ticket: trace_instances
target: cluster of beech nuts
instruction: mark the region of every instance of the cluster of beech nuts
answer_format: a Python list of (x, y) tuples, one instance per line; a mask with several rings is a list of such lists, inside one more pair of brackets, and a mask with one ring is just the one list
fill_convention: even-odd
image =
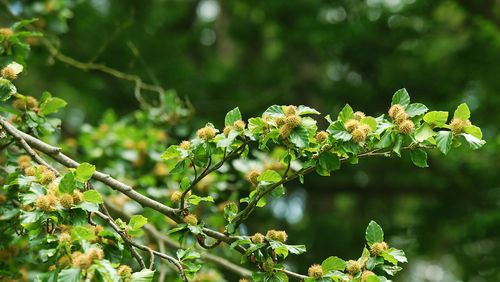
[(78, 189), (74, 189), (73, 193), (63, 193), (59, 195), (57, 191), (58, 185), (53, 181), (57, 178), (54, 172), (43, 165), (33, 165), (31, 157), (24, 155), (17, 158), (18, 165), (23, 171), (26, 176), (35, 176), (40, 184), (47, 185), (48, 189), (46, 195), (39, 196), (36, 198), (34, 206), (39, 209), (45, 212), (51, 212), (56, 210), (59, 203), (63, 208), (68, 209), (83, 201), (83, 194)]
[(352, 136), (352, 140), (357, 143), (361, 143), (365, 141), (370, 133), (372, 132), (372, 128), (368, 125), (360, 122), (365, 116), (366, 115), (362, 112), (358, 111), (354, 113), (354, 119), (347, 120), (344, 125), (344, 127)]
[(250, 237), (250, 240), (255, 244), (260, 244), (264, 243), (266, 239), (281, 242), (283, 243), (287, 241), (288, 237), (286, 231), (275, 230), (271, 230), (267, 231), (266, 236), (261, 233), (256, 233)]
[(214, 138), (216, 134), (216, 130), (212, 127), (210, 126), (206, 126), (198, 130), (196, 134), (198, 138), (208, 141)]
[(281, 138), (285, 139), (289, 137), (293, 129), (297, 127), (301, 124), (302, 120), (300, 116), (297, 113), (297, 107), (293, 105), (288, 105), (290, 106), (284, 106), (283, 111), (285, 115), (284, 117), (276, 117), (274, 120), (279, 129), (279, 134)]
[(388, 112), (389, 115), (397, 126), (399, 132), (403, 134), (410, 134), (415, 129), (415, 125), (409, 118), (409, 116), (404, 109), (400, 104), (393, 104), (395, 105), (391, 106)]
[[(345, 270), (350, 279), (354, 278), (357, 275), (361, 272), (361, 282), (365, 282), (369, 276), (377, 275), (371, 271), (365, 269), (365, 263), (360, 260), (350, 260), (346, 262), (346, 266)], [(390, 248), (386, 242), (378, 242), (371, 245), (369, 249), (370, 255), (375, 257), (379, 256)], [(308, 272), (308, 276), (312, 278), (317, 279), (322, 278), (325, 273), (321, 265), (316, 264), (309, 266)]]

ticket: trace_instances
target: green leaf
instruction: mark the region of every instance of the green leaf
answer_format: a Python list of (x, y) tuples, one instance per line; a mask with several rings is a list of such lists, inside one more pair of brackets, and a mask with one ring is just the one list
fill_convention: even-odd
[(403, 250), (396, 249), (394, 248), (390, 248), (387, 252), (399, 262), (403, 263), (407, 263), (408, 262), (405, 254)]
[(316, 114), (316, 115), (321, 113), (314, 109), (303, 105), (299, 105), (297, 110), (297, 114), (300, 115)]
[(266, 170), (258, 176), (257, 180), (260, 182), (275, 183), (281, 181), (281, 175), (275, 171), (273, 170)]
[(479, 139), (482, 139), (482, 132), (480, 128), (476, 126), (472, 125), (464, 127), (463, 132), (467, 133)]
[(406, 89), (404, 88), (402, 88), (395, 92), (394, 96), (393, 94), (391, 105), (399, 104), (405, 108), (409, 105), (410, 101), (410, 97)]
[(338, 156), (331, 152), (327, 151), (323, 153), (322, 153), (319, 158), (319, 165), (326, 170), (330, 171), (337, 170), (340, 168), (340, 160)]
[(408, 106), (405, 110), (409, 117), (412, 117), (424, 114), (425, 113), (429, 110), (428, 109), (424, 104), (418, 103), (413, 103), (409, 105)]
[(304, 128), (302, 126), (296, 127), (298, 128), (293, 129), (290, 135), (290, 142), (292, 143), (299, 148), (304, 148), (308, 146), (309, 144), (309, 138), (308, 131)]
[(189, 197), (188, 202), (192, 205), (197, 205), (201, 202), (214, 202), (214, 200), (212, 196), (200, 197), (194, 194)]
[(475, 150), (481, 148), (486, 142), (487, 141), (481, 140), (470, 134), (465, 133), (459, 134), (464, 137), (466, 141), (473, 150)]
[(86, 227), (82, 226), (74, 226), (71, 231), (71, 233), (72, 239), (77, 240), (84, 240), (91, 241), (95, 239), (95, 236), (94, 231)]
[(421, 149), (411, 150), (411, 159), (414, 164), (419, 167), (424, 168), (428, 167), (427, 160), (427, 153), (423, 150)]
[(2, 78), (0, 78), (0, 101), (5, 101), (9, 99), (13, 94), (17, 93), (17, 89), (16, 88), (9, 80)]
[(75, 188), (75, 177), (73, 173), (71, 171), (63, 176), (60, 182), (58, 187), (60, 192), (63, 193), (72, 193)]
[(377, 129), (377, 120), (375, 118), (371, 117), (365, 117), (360, 120), (361, 125), (362, 124), (365, 124), (371, 127), (372, 132), (375, 132)]
[(57, 281), (70, 282), (78, 282), (82, 279), (80, 279), (81, 275), (81, 270), (76, 268), (70, 268), (68, 269), (64, 269), (58, 274)]
[(41, 105), (40, 106), (40, 114), (43, 116), (53, 113), (55, 113), (61, 108), (65, 107), (67, 104), (67, 102), (61, 99), (56, 97), (52, 97), (50, 93), (46, 92), (44, 92)]
[(306, 252), (306, 246), (304, 245), (285, 245), (289, 252), (296, 255), (299, 255)]
[(415, 138), (418, 142), (422, 142), (436, 135), (436, 131), (435, 133), (430, 126), (426, 123), (424, 123), (416, 130), (415, 134)]
[(354, 118), (354, 112), (350, 105), (348, 104), (346, 104), (342, 110), (340, 112), (338, 116), (338, 120), (345, 122), (349, 120)]
[(384, 234), (382, 229), (376, 222), (372, 220), (369, 224), (366, 230), (365, 235), (366, 240), (369, 245), (371, 245), (374, 243), (383, 242), (384, 238)]
[(180, 147), (177, 145), (172, 145), (167, 148), (167, 149), (161, 156), (162, 159), (167, 160), (168, 160), (180, 157), (181, 155), (181, 153), (179, 149)]
[(148, 269), (144, 269), (139, 272), (136, 272), (132, 274), (130, 282), (149, 282), (153, 281), (153, 279), (155, 271)]
[(432, 111), (425, 114), (423, 118), (425, 122), (432, 126), (441, 127), (446, 124), (446, 123), (448, 119), (448, 112), (444, 111)]
[(347, 141), (351, 140), (352, 136), (346, 130), (342, 121), (336, 121), (332, 123), (331, 123), (327, 129), (327, 132), (331, 134), (332, 138), (336, 140)]
[(84, 201), (92, 203), (99, 204), (103, 203), (103, 199), (101, 195), (95, 190), (87, 190), (89, 191), (85, 191), (83, 194)]
[(225, 126), (230, 126), (234, 124), (237, 120), (241, 120), (242, 118), (241, 112), (240, 111), (238, 107), (236, 107), (227, 113), (225, 117)]
[(283, 116), (284, 114), (282, 107), (277, 105), (273, 105), (266, 109), (266, 110), (263, 114), (263, 115), (267, 115), (275, 117), (276, 116)]
[(471, 114), (469, 109), (466, 103), (461, 103), (457, 108), (454, 113), (454, 118), (457, 118), (463, 120), (467, 120), (469, 119)]
[(323, 261), (321, 265), (324, 272), (327, 273), (331, 271), (336, 271), (334, 270), (342, 271), (344, 270), (346, 266), (346, 262), (340, 258), (339, 258), (335, 256), (331, 256), (329, 257)]
[(453, 139), (452, 133), (449, 131), (439, 131), (436, 137), (436, 141), (438, 149), (444, 154), (446, 155), (449, 151), (451, 148), (452, 143)]
[(131, 230), (137, 230), (141, 228), (146, 224), (147, 224), (148, 220), (147, 218), (141, 215), (135, 215), (131, 217), (131, 218), (128, 225), (133, 229)]
[(75, 179), (80, 182), (85, 182), (89, 180), (92, 176), (96, 169), (95, 166), (88, 163), (81, 163), (78, 167), (75, 172)]

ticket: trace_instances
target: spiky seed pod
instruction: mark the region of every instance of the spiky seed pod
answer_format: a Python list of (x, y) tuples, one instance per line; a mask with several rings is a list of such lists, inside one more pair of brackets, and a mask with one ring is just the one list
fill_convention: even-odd
[(234, 127), (236, 127), (239, 131), (240, 129), (240, 131), (245, 129), (246, 125), (244, 121), (242, 120), (236, 120), (238, 121), (234, 122)]
[(465, 123), (462, 119), (454, 118), (453, 118), (449, 125), (450, 129), (454, 134), (458, 134), (461, 133), (465, 125)]
[(189, 150), (189, 149), (191, 145), (191, 143), (189, 141), (185, 140), (181, 142), (179, 146), (180, 148), (185, 150)]
[(12, 104), (15, 109), (22, 111), (26, 110), (27, 105), (26, 100), (25, 98), (21, 97), (22, 98), (18, 98), (13, 101)]
[(197, 225), (198, 223), (198, 219), (196, 215), (192, 214), (189, 214), (184, 217), (184, 222), (190, 225)]
[(49, 200), (47, 196), (40, 196), (36, 198), (35, 203), (35, 207), (45, 212), (53, 211), (52, 210), (51, 205)]
[(264, 262), (262, 265), (262, 267), (265, 271), (269, 273), (273, 271), (275, 264), (273, 260), (272, 259), (268, 257)]
[(404, 112), (404, 108), (399, 104), (394, 104), (396, 105), (391, 106), (389, 110), (388, 111), (389, 116), (393, 119), (395, 119), (396, 115), (401, 112)]
[(286, 232), (285, 231), (269, 230), (266, 234), (266, 238), (276, 241), (283, 242), (283, 243), (287, 241), (288, 236)]
[(48, 170), (41, 172), (40, 178), (39, 180), (41, 184), (47, 184), (55, 180), (56, 178), (56, 177), (53, 171), (49, 170)]
[(318, 279), (322, 277), (324, 273), (323, 274), (323, 270), (321, 266), (322, 265), (315, 264), (311, 266), (310, 266), (308, 270), (308, 273), (309, 277), (316, 279)]
[(14, 33), (12, 29), (10, 28), (0, 28), (0, 35), (2, 35), (7, 38), (13, 35)]
[(27, 176), (35, 176), (37, 171), (35, 167), (34, 166), (30, 166), (24, 169), (24, 174)]
[(175, 191), (171, 194), (170, 199), (173, 203), (175, 203), (179, 202), (182, 196), (182, 192), (180, 191)]
[(366, 281), (370, 275), (371, 276), (377, 275), (371, 271), (365, 270), (367, 271), (363, 271), (362, 274), (361, 278), (361, 282), (366, 282)]
[(59, 243), (63, 243), (61, 244), (67, 243), (71, 243), (72, 241), (71, 235), (67, 232), (64, 232), (60, 234), (59, 239)]
[(285, 124), (292, 128), (294, 128), (298, 127), (301, 123), (301, 117), (297, 115), (289, 115), (291, 116), (287, 116), (285, 120)]
[(345, 122), (347, 123), (344, 124), (344, 128), (350, 133), (357, 129), (359, 125), (359, 121), (355, 120), (356, 119), (352, 119)]
[(228, 137), (232, 129), (232, 127), (230, 126), (226, 126), (225, 128), (224, 126), (223, 133), (225, 137)]
[(215, 137), (216, 133), (215, 129), (211, 127), (207, 126), (198, 130), (197, 133), (198, 138), (202, 139), (206, 141), (213, 139)]
[(354, 275), (355, 275), (361, 271), (362, 266), (358, 261), (354, 260), (349, 260), (346, 265), (346, 270), (349, 274)]
[(76, 189), (74, 190), (73, 191), (73, 196), (72, 194), (74, 204), (78, 204), (82, 202), (83, 202), (83, 193)]
[(283, 126), (285, 123), (285, 117), (276, 117), (275, 120), (276, 125), (279, 127)]
[(26, 106), (31, 109), (37, 108), (38, 107), (38, 103), (37, 99), (31, 96), (27, 96), (26, 99)]
[(316, 139), (319, 143), (322, 143), (328, 139), (328, 133), (325, 131), (320, 131), (318, 132), (317, 133), (315, 137)]
[(132, 273), (132, 270), (130, 266), (126, 265), (120, 265), (118, 269), (118, 275), (122, 277), (130, 277)]
[(296, 115), (297, 111), (297, 107), (293, 105), (287, 105), (289, 106), (285, 106), (283, 110), (286, 116), (295, 115)]
[(366, 140), (367, 135), (364, 131), (358, 128), (351, 133), (352, 137), (352, 140), (357, 143), (360, 143)]
[(259, 181), (258, 180), (259, 175), (260, 177), (260, 172), (256, 170), (252, 170), (246, 174), (245, 178), (251, 183), (255, 186), (257, 186)]
[(50, 207), (51, 205), (52, 210), (55, 210), (55, 206), (58, 204), (58, 200), (59, 200), (57, 196), (54, 194), (47, 194), (46, 196), (48, 200)]
[(359, 121), (366, 116), (365, 115), (364, 113), (360, 111), (356, 111), (354, 114), (354, 118)]
[(60, 196), (59, 201), (62, 207), (66, 209), (70, 209), (74, 204), (74, 200), (72, 195), (68, 193), (65, 193)]
[(281, 138), (285, 139), (289, 137), (293, 129), (294, 128), (288, 125), (289, 124), (285, 124), (281, 127), (280, 128), (279, 133)]
[(408, 119), (409, 116), (408, 115), (406, 112), (402, 111), (403, 112), (400, 112), (396, 115), (394, 119), (393, 119), (396, 124), (399, 124), (403, 122)]
[(54, 194), (53, 195), (57, 194), (58, 186), (58, 184), (54, 181), (50, 183), (47, 186), (48, 192), (46, 193), (50, 194)]
[(90, 249), (89, 248), (88, 255), (92, 260), (100, 260), (104, 258), (104, 254), (103, 250), (99, 248), (94, 247)]
[(415, 127), (414, 123), (410, 120), (406, 120), (404, 121), (398, 125), (398, 129), (400, 133), (405, 134), (409, 134), (413, 131)]
[(89, 268), (92, 264), (92, 260), (94, 260), (89, 256), (78, 251), (76, 252), (75, 252), (71, 255), (72, 261), (72, 266), (76, 268), (85, 269)]
[(32, 166), (32, 160), (30, 156), (26, 155), (21, 155), (23, 156), (18, 157), (17, 162), (19, 167), (24, 170), (25, 169), (28, 167)]
[(252, 237), (251, 235), (251, 241), (256, 244), (260, 244), (264, 243), (265, 239), (265, 236), (263, 234), (259, 233), (255, 233)]
[(365, 124), (359, 124), (361, 125), (357, 128), (361, 130), (367, 135), (372, 132), (372, 128), (369, 125)]
[(17, 77), (17, 73), (15, 69), (11, 67), (7, 66), (1, 70), (1, 76), (6, 79), (11, 80), (15, 80)]
[(388, 244), (385, 242), (381, 242), (379, 243), (375, 243), (370, 246), (370, 252), (372, 256), (378, 256), (382, 254), (383, 252), (388, 250)]

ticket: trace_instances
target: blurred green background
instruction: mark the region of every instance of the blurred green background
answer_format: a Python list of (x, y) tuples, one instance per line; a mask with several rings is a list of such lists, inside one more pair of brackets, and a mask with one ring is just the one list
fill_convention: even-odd
[[(247, 226), (250, 230), (274, 227), (288, 229), (291, 243), (307, 243), (308, 253), (291, 261), (300, 271), (330, 255), (348, 258), (360, 256), (365, 225), (373, 218), (383, 226), (389, 243), (405, 250), (410, 262), (395, 281), (500, 281), (500, 134), (500, 0), (467, 1), (401, 0), (332, 1), (193, 0), (115, 1), (108, 0), (74, 1), (5, 1), (16, 15), (40, 18), (39, 24), (49, 38), (57, 39), (62, 53), (82, 61), (92, 61), (141, 76), (144, 80), (177, 90), (177, 94), (191, 102), (197, 113), (190, 124), (192, 131), (209, 120), (221, 128), (226, 111), (238, 106), (246, 117), (259, 115), (271, 104), (307, 104), (325, 114), (335, 115), (346, 102), (356, 109), (375, 115), (385, 112), (394, 91), (405, 86), (414, 100), (433, 108), (452, 111), (460, 102), (467, 102), (472, 111), (472, 122), (482, 128), (487, 145), (477, 152), (465, 151), (445, 157), (434, 153), (429, 156), (430, 169), (415, 168), (407, 158), (363, 160), (358, 166), (345, 168), (328, 179), (310, 175), (303, 186), (298, 182), (288, 185), (288, 196), (257, 212)], [(120, 115), (126, 115), (139, 107), (133, 92), (133, 84), (99, 72), (85, 72), (54, 60), (44, 47), (35, 45), (28, 66), (28, 75), (20, 79), (18, 84), (25, 94), (38, 95), (45, 89), (70, 102), (63, 119), (63, 132), (69, 136), (75, 135), (83, 123), (97, 124), (105, 109), (112, 108)], [(2, 10), (0, 21), (4, 26), (11, 23)]]

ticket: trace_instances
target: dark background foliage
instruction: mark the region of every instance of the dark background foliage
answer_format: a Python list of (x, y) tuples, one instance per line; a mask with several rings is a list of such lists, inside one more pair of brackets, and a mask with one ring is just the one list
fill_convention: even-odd
[[(238, 106), (246, 117), (259, 114), (272, 104), (305, 104), (335, 116), (345, 103), (373, 115), (385, 112), (394, 91), (405, 86), (414, 99), (434, 108), (449, 110), (461, 102), (467, 102), (473, 113), (473, 122), (482, 128), (488, 144), (478, 152), (465, 152), (445, 157), (430, 154), (429, 169), (414, 168), (408, 158), (363, 160), (358, 166), (345, 168), (328, 178), (310, 176), (303, 186), (299, 182), (288, 185), (288, 196), (256, 214), (247, 229), (279, 227), (289, 230), (291, 243), (307, 243), (309, 253), (293, 260), (300, 270), (330, 255), (347, 258), (360, 256), (365, 225), (373, 218), (385, 228), (389, 243), (406, 250), (410, 263), (398, 281), (500, 281), (500, 224), (498, 171), (500, 167), (499, 107), (500, 103), (500, 2), (493, 0), (478, 1), (384, 0), (350, 1), (215, 1), (114, 1), (91, 1), (39, 1), (39, 7), (28, 1), (12, 1), (13, 10), (22, 15), (41, 17), (39, 24), (50, 38), (59, 38), (61, 52), (80, 60), (98, 62), (126, 72), (137, 74), (147, 81), (174, 89), (193, 104), (196, 114), (191, 123), (192, 131), (209, 120), (221, 128), (226, 111)], [(69, 136), (75, 135), (83, 123), (97, 124), (104, 110), (112, 108), (121, 116), (138, 108), (131, 83), (97, 72), (85, 72), (54, 60), (43, 46), (35, 46), (29, 64), (29, 75), (20, 79), (19, 87), (31, 95), (46, 89), (70, 102), (63, 119), (63, 131)], [(0, 20), (5, 24), (11, 23), (2, 16)]]

